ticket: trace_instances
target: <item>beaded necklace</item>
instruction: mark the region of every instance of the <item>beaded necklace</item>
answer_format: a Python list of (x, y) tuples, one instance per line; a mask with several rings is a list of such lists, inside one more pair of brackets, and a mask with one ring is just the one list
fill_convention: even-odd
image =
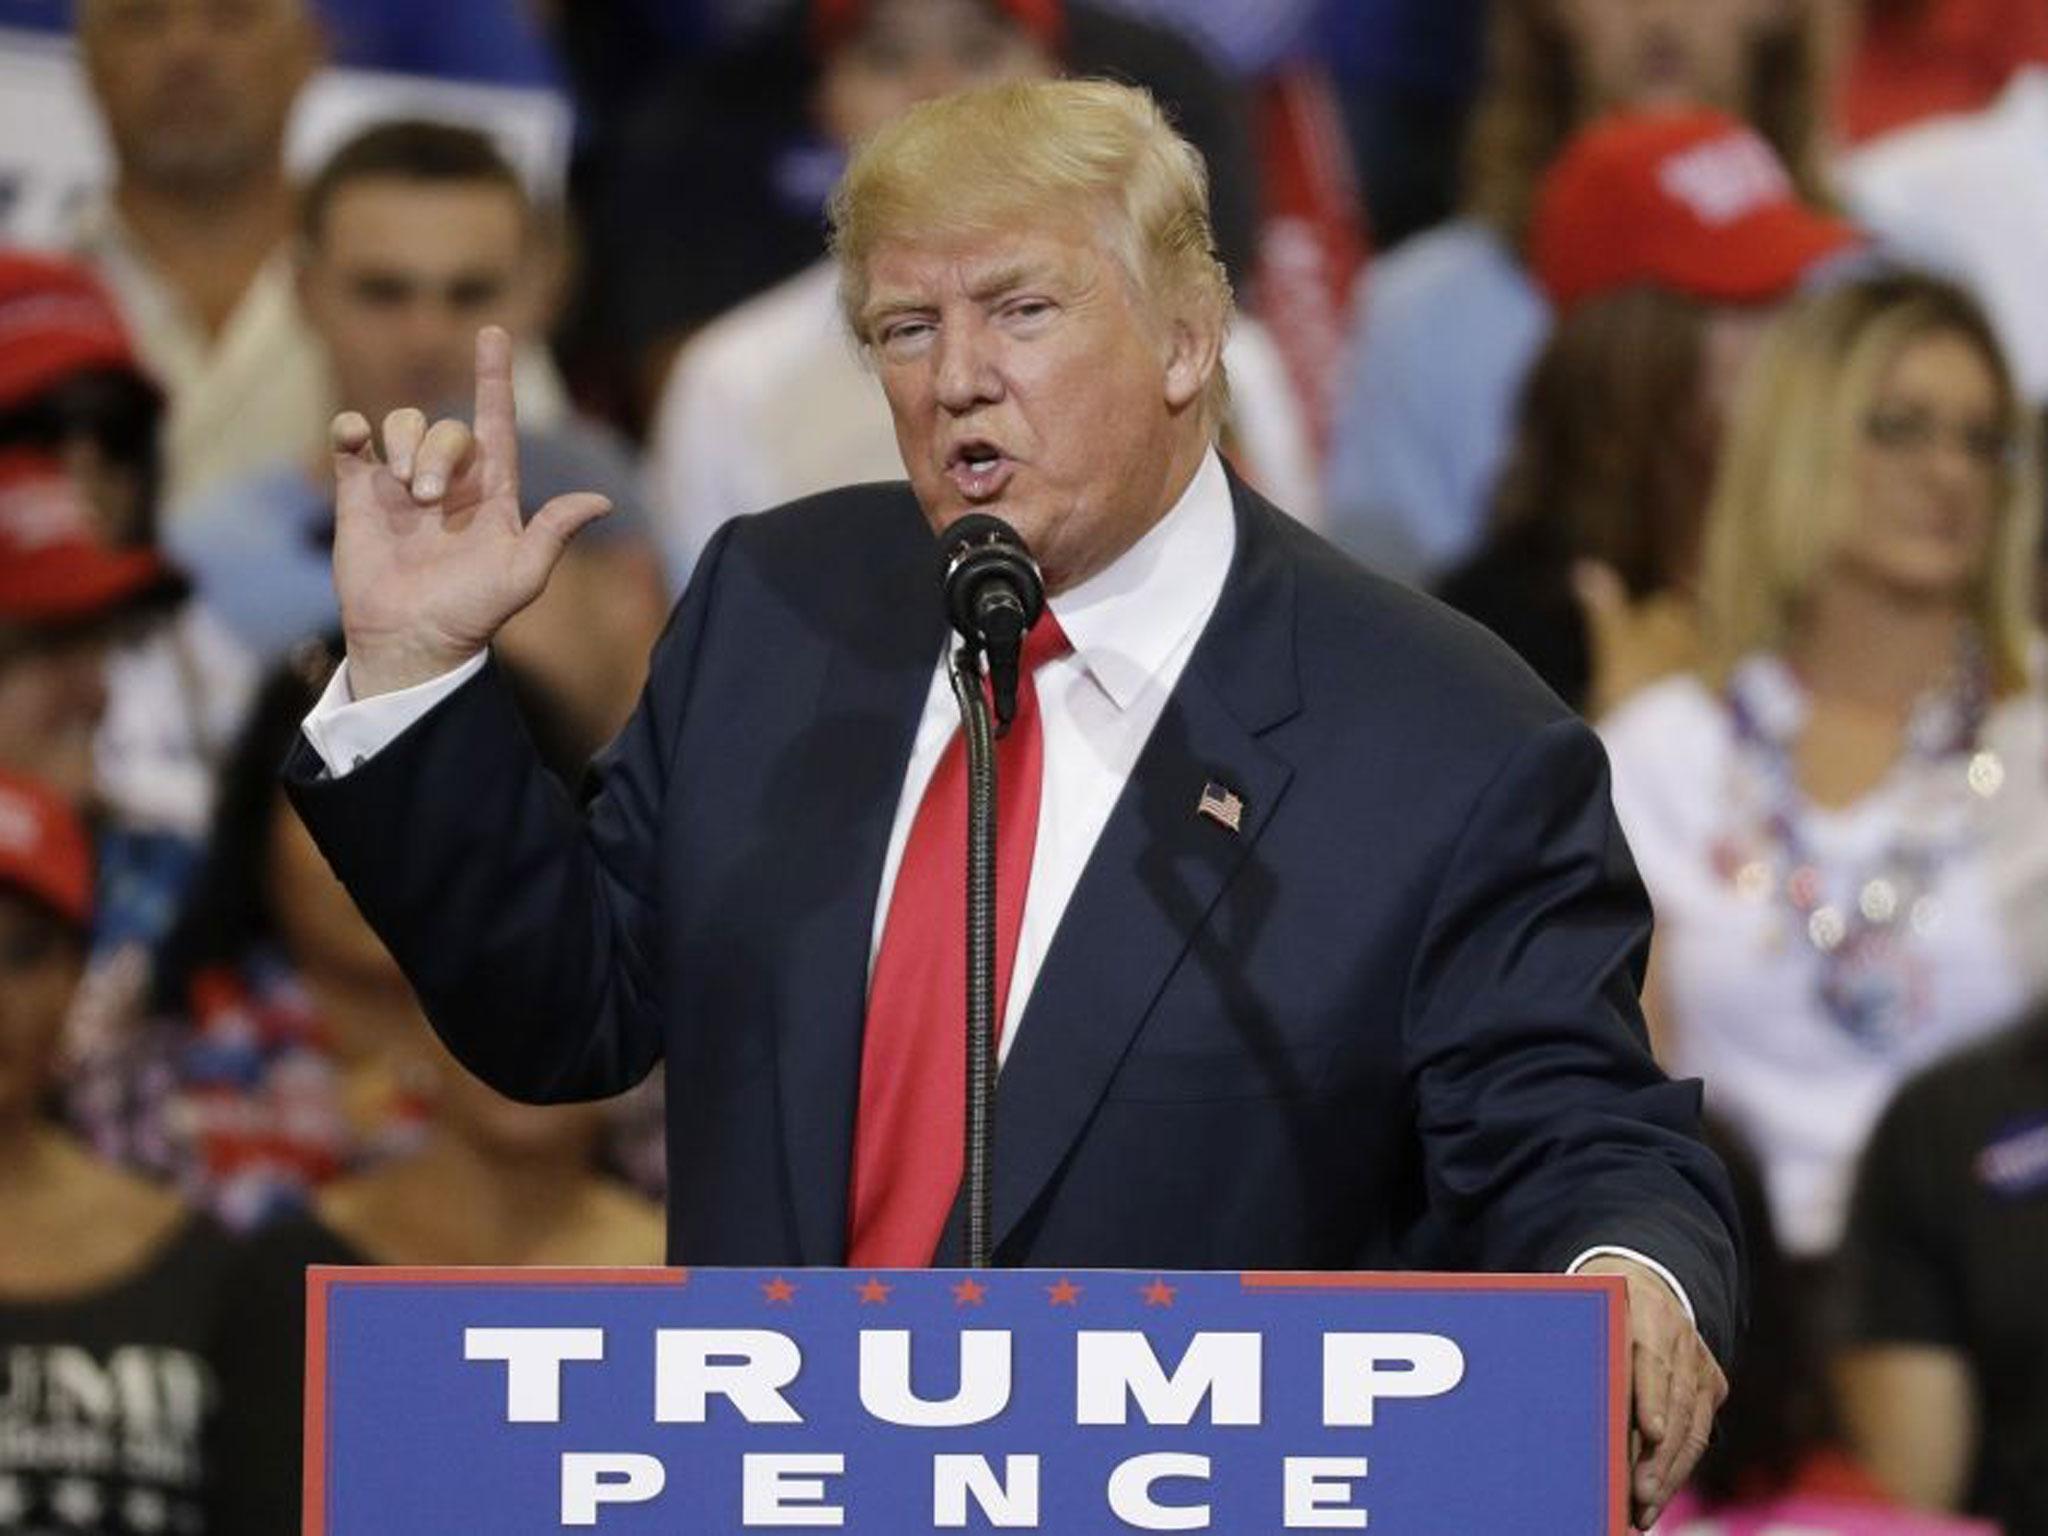
[(1856, 868), (1824, 866), (1808, 829), (1814, 812), (1797, 780), (1794, 750), (1808, 712), (1806, 693), (1788, 666), (1775, 656), (1754, 655), (1734, 669), (1724, 695), (1736, 736), (1736, 831), (1717, 842), (1713, 855), (1717, 872), (1745, 898), (1774, 905), (1774, 942), (1791, 935), (1816, 957), (1816, 1000), (1839, 1027), (1872, 1050), (1887, 1050), (1912, 1031), (1925, 1017), (1925, 960), (1914, 940), (1928, 938), (1943, 919), (1934, 890), (1945, 865), (1977, 836), (1979, 807), (1997, 793), (2006, 776), (2000, 759), (1979, 742), (1989, 703), (1989, 677), (1982, 644), (1969, 634), (1951, 677), (1918, 700), (1908, 718), (1902, 764), (1893, 773), (1904, 781), (1895, 831), (1873, 857)]

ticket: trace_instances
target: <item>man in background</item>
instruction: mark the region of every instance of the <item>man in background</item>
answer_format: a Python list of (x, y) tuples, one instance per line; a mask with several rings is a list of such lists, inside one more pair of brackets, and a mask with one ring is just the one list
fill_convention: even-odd
[[(409, 402), (455, 407), (467, 392), (475, 329), (489, 323), (530, 334), (539, 308), (536, 217), (518, 175), (491, 141), (477, 130), (423, 121), (398, 121), (367, 129), (339, 150), (306, 189), (300, 233), (299, 293), (343, 405), (379, 416)], [(614, 731), (630, 709), (667, 601), (642, 515), (636, 469), (621, 444), (593, 424), (571, 418), (520, 434), (532, 506), (565, 487), (599, 486), (624, 512), (581, 544), (548, 596), (505, 635), (505, 646), (570, 704), (580, 731), (593, 745)], [(333, 504), (325, 453), (289, 452), (198, 497), (170, 532), (171, 546), (235, 634), (260, 655), (275, 660), (300, 641), (329, 633), (339, 622), (331, 575)]]
[(293, 204), (283, 156), (288, 115), (320, 57), (316, 22), (302, 0), (78, 0), (77, 33), (88, 81), (103, 118), (115, 165), (115, 180), (104, 201), (88, 209), (75, 234), (74, 247), (114, 293), (146, 366), (170, 397), (165, 437), (165, 507), (275, 452), (314, 452), (332, 404), (319, 348), (297, 305), (288, 250)]

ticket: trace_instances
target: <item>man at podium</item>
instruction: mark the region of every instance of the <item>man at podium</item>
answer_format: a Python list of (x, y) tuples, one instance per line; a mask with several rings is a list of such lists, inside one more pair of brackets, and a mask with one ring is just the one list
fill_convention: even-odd
[(479, 336), (474, 422), (338, 418), (336, 574), (349, 655), (286, 769), (297, 805), (461, 1060), (507, 1094), (547, 1102), (619, 1093), (663, 1062), (668, 1078), (671, 1255), (692, 1264), (910, 1266), (960, 1261), (965, 786), (933, 534), (978, 511), (1010, 523), (1043, 569), (1049, 607), (1026, 641), (1015, 724), (1001, 742), (993, 1251), (999, 1264), (1197, 1269), (1469, 1268), (1623, 1273), (1632, 1303), (1638, 1517), (1647, 1525), (1704, 1446), (1741, 1307), (1726, 1178), (1697, 1138), (1698, 1085), (1667, 1082), (1648, 1051), (1636, 999), (1650, 916), (1613, 816), (1598, 742), (1487, 634), (1343, 559), (1236, 480), (1215, 447), (1230, 292), (1213, 253), (1202, 164), (1142, 92), (1097, 81), (1000, 86), (932, 102), (881, 131), (855, 156), (832, 205), (846, 319), (889, 398), (909, 483), (857, 486), (731, 523), (709, 545), (657, 648), (641, 705), (572, 807), (537, 762), (487, 647), (498, 628), (540, 591), (567, 538), (606, 508), (598, 496), (562, 496), (521, 524), (507, 336)]

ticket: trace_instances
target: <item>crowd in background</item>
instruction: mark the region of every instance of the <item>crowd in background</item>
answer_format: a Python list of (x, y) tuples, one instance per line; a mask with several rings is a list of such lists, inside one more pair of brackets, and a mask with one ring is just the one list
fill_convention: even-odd
[[(1071, 72), (1133, 79), (1162, 99), (1209, 162), (1217, 242), (1237, 290), (1225, 453), (1271, 499), (1388, 579), (1426, 588), (1492, 630), (1604, 735), (1618, 815), (1658, 916), (1644, 1011), (1666, 1069), (1698, 1079), (1745, 1201), (1753, 1318), (1715, 1448), (1661, 1531), (2048, 1532), (2048, 691), (2040, 439), (2048, 372), (2048, 0), (462, 0), (0, 0), (0, 29), (68, 33), (108, 141), (111, 177), (53, 249), (0, 249), (0, 1531), (267, 1532), (297, 1528), (300, 1280), (307, 1263), (659, 1263), (660, 1104), (531, 1109), (501, 1101), (457, 1068), (282, 799), (275, 769), (336, 661), (329, 416), (466, 409), (475, 331), (496, 322), (517, 337), (523, 500), (596, 489), (615, 503), (501, 640), (534, 737), (567, 785), (628, 714), (668, 607), (719, 523), (829, 486), (901, 474), (886, 403), (840, 323), (822, 208), (849, 144), (920, 99), (977, 83)], [(538, 189), (487, 131), (427, 116), (368, 123), (301, 177), (285, 168), (289, 115), (315, 73), (333, 64), (556, 92), (575, 113), (564, 196)]]

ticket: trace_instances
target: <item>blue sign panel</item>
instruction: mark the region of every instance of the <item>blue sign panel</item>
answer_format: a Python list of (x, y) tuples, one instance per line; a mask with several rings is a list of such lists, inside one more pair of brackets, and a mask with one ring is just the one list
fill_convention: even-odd
[(1072, 1536), (1139, 1531), (1269, 1532), (1368, 1529), (1380, 1536), (1623, 1536), (1625, 1516), (1626, 1343), (1621, 1282), (1602, 1278), (903, 1271), (433, 1271), (314, 1269), (309, 1300), (306, 1527), (315, 1536), (516, 1536), (588, 1529), (628, 1536), (831, 1529), (885, 1536), (924, 1531), (1036, 1530)]

